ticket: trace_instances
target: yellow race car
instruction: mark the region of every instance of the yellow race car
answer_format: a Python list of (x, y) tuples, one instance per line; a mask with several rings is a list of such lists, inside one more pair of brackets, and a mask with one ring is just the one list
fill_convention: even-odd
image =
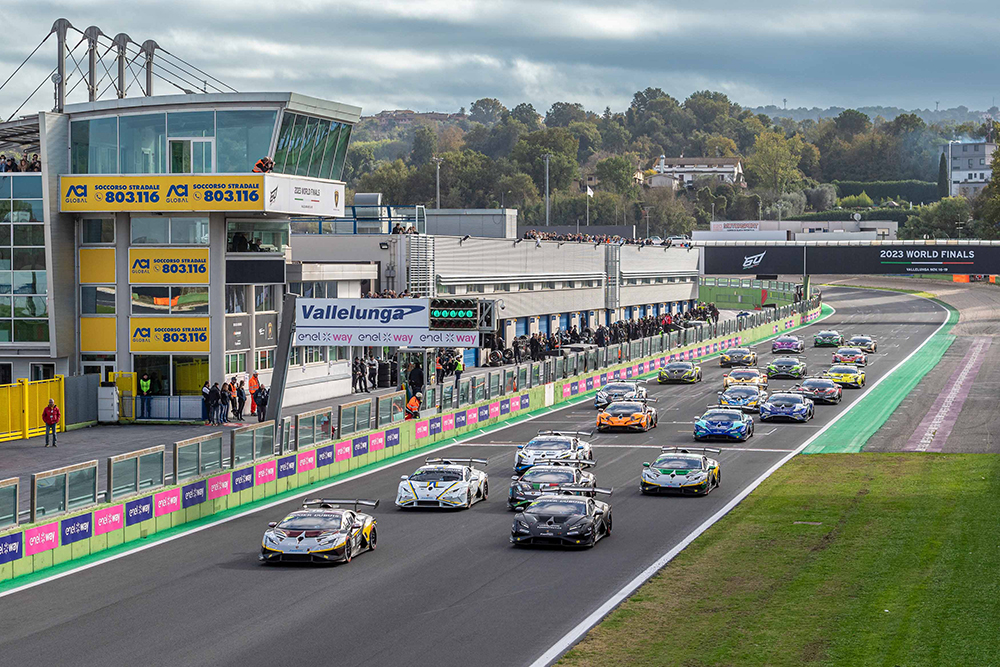
[(728, 389), (731, 386), (743, 384), (754, 385), (765, 390), (768, 385), (768, 376), (756, 368), (741, 368), (732, 371), (724, 375), (724, 389)]
[(865, 371), (857, 366), (845, 364), (839, 364), (833, 366), (824, 373), (823, 377), (831, 379), (836, 383), (842, 386), (861, 387), (865, 387)]
[(655, 409), (648, 405), (647, 401), (627, 400), (612, 403), (598, 413), (597, 422), (597, 428), (600, 432), (616, 428), (642, 431), (646, 431), (657, 426), (657, 414)]

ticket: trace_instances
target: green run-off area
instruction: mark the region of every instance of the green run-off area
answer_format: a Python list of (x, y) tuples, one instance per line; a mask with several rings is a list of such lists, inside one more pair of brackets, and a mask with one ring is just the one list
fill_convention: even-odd
[(594, 630), (558, 664), (575, 666), (844, 665), (1000, 665), (1000, 541), (994, 521), (1000, 513), (1000, 455), (866, 454), (799, 456), (780, 469), (735, 509), (705, 533)]

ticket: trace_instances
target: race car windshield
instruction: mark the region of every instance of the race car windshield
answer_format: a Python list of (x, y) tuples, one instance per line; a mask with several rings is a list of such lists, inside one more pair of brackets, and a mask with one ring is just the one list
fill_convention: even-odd
[(585, 503), (576, 501), (560, 500), (545, 500), (532, 503), (526, 511), (533, 514), (565, 516), (569, 515), (586, 514), (586, 509)]
[(674, 362), (667, 365), (665, 369), (673, 371), (680, 370), (690, 370), (693, 368), (693, 364), (686, 362)]
[(860, 354), (861, 350), (854, 348), (839, 348), (837, 354)]
[(792, 343), (797, 342), (797, 339), (793, 337), (783, 337), (785, 336), (777, 338), (777, 342), (788, 343)]
[(569, 471), (553, 471), (546, 470), (542, 471), (529, 471), (522, 477), (522, 481), (536, 483), (551, 483), (562, 484), (571, 483), (575, 480), (573, 473)]
[(341, 526), (341, 513), (332, 513), (332, 514), (321, 516), (296, 516), (288, 517), (279, 523), (278, 527), (282, 529), (293, 530), (339, 530)]
[(758, 392), (754, 389), (749, 387), (737, 387), (729, 389), (725, 393), (726, 396), (734, 398), (748, 398), (757, 396)]
[(702, 467), (700, 459), (690, 458), (664, 457), (655, 460), (654, 467), (663, 469), (682, 470), (696, 470)]
[(641, 404), (635, 403), (614, 403), (607, 408), (606, 412), (612, 415), (617, 416), (629, 415), (641, 412), (642, 408)]
[(781, 358), (783, 359), (778, 359), (771, 363), (777, 366), (794, 366), (798, 365), (798, 361), (793, 359)]
[(856, 368), (852, 366), (832, 366), (829, 372), (837, 374), (855, 374), (858, 372)]
[(790, 407), (799, 404), (803, 402), (801, 398), (797, 396), (789, 396), (775, 396), (770, 399), (770, 403), (773, 405), (783, 407)]
[(560, 451), (569, 450), (571, 446), (570, 442), (563, 440), (533, 440), (528, 443), (526, 448), (538, 451)]
[(826, 389), (835, 388), (836, 384), (830, 380), (825, 380), (811, 379), (803, 382), (801, 386), (805, 388), (816, 389)]
[(822, 331), (817, 334), (818, 337), (836, 337), (838, 336), (837, 332), (833, 331)]
[(730, 374), (730, 377), (740, 379), (744, 379), (755, 378), (760, 374), (754, 371), (735, 371)]
[(850, 339), (850, 342), (856, 344), (867, 344), (871, 342), (871, 338), (855, 336)]
[(741, 414), (733, 411), (710, 411), (704, 415), (703, 419), (714, 422), (731, 421), (739, 421), (741, 417)]
[(729, 354), (738, 354), (745, 355), (750, 353), (750, 350), (746, 348), (735, 348), (730, 350)]
[(634, 387), (628, 384), (620, 384), (609, 384), (604, 387), (603, 390), (610, 393), (625, 393), (634, 391), (636, 389)]
[(447, 470), (419, 470), (410, 476), (408, 481), (419, 482), (448, 482), (461, 481), (462, 477), (461, 473), (457, 471)]

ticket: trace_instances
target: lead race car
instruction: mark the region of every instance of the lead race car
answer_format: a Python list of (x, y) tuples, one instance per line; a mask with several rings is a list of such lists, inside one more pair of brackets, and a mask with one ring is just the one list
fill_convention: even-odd
[[(303, 502), (303, 509), (291, 512), (280, 521), (269, 523), (262, 539), (259, 560), (264, 563), (288, 562), (309, 563), (323, 563), (350, 562), (355, 555), (376, 549), (377, 543), (376, 519), (372, 516), (357, 511), (359, 506), (377, 508), (380, 500), (352, 499), (314, 499)], [(351, 505), (354, 509), (342, 509), (340, 505)]]
[(469, 508), (477, 502), (487, 500), (489, 490), (487, 473), (474, 467), (473, 464), (488, 465), (488, 460), (479, 458), (430, 458), (411, 475), (403, 475), (398, 487), (395, 505), (401, 508), (423, 507), (444, 508)]
[(634, 381), (615, 381), (607, 383), (598, 390), (595, 396), (594, 405), (595, 409), (600, 409), (615, 401), (630, 399), (641, 399), (647, 397), (647, 389), (641, 384), (645, 381), (632, 380)]
[(593, 432), (564, 432), (545, 430), (538, 432), (538, 436), (525, 444), (517, 446), (514, 465), (514, 471), (520, 475), (533, 466), (555, 460), (587, 460), (594, 461), (593, 450), (590, 443), (580, 439), (580, 435), (593, 436)]
[(557, 492), (562, 487), (584, 487), (592, 489), (596, 487), (596, 477), (582, 468), (594, 466), (594, 461), (580, 460), (564, 460), (534, 466), (520, 476), (512, 476), (508, 499), (508, 507), (513, 510), (523, 508), (543, 494)]
[(589, 493), (612, 495), (612, 489), (580, 487), (562, 487), (558, 494), (547, 494), (540, 496), (514, 518), (510, 540), (514, 546), (536, 546), (593, 547), (599, 540), (611, 535), (612, 529), (611, 505), (598, 499), (574, 494)]
[(721, 484), (721, 471), (719, 462), (704, 455), (710, 453), (718, 454), (722, 450), (709, 448), (671, 447), (663, 447), (659, 456), (652, 463), (644, 462), (640, 482), (640, 491), (644, 494), (672, 493), (686, 495), (707, 495)]

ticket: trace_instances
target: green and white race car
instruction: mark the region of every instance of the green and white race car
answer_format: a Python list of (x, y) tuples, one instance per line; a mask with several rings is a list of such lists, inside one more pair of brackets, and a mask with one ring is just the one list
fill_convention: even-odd
[(771, 361), (767, 366), (766, 371), (769, 378), (776, 378), (783, 377), (787, 378), (798, 379), (806, 376), (807, 370), (807, 366), (805, 362), (797, 358), (789, 357), (780, 357)]
[(838, 347), (843, 344), (844, 338), (842, 334), (835, 330), (822, 330), (815, 334), (814, 339), (814, 347)]

